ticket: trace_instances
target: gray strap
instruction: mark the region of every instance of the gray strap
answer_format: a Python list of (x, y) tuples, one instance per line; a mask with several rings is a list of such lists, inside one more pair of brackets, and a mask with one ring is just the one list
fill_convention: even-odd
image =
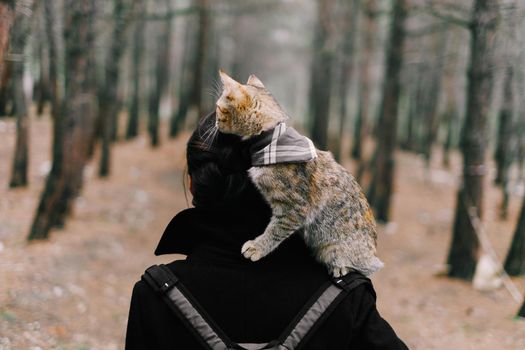
[(287, 349), (295, 349), (304, 337), (308, 333), (315, 323), (322, 315), (331, 304), (343, 290), (335, 285), (330, 285), (321, 295), (300, 320), (282, 344)]
[(179, 289), (175, 286), (169, 291), (167, 295), (173, 302), (188, 321), (211, 348), (215, 350), (226, 350), (228, 347), (189, 301)]

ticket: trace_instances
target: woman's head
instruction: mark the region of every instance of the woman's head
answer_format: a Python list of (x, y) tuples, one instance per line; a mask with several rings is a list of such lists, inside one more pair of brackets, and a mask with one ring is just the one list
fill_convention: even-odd
[(234, 206), (263, 201), (261, 197), (248, 177), (246, 171), (250, 166), (250, 160), (239, 137), (234, 135), (219, 133), (210, 136), (210, 132), (215, 132), (215, 113), (211, 113), (202, 119), (188, 141), (186, 157), (187, 159), (188, 173), (191, 179), (191, 190), (193, 197), (193, 206), (200, 207)]

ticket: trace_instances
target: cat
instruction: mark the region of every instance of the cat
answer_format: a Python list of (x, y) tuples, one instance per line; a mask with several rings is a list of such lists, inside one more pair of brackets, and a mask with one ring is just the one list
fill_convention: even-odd
[[(249, 177), (261, 193), (272, 209), (272, 217), (263, 234), (244, 243), (240, 251), (245, 257), (253, 261), (259, 260), (274, 250), (282, 241), (301, 228), (304, 241), (313, 252), (318, 261), (324, 264), (334, 277), (340, 277), (356, 269), (368, 277), (384, 266), (376, 254), (376, 226), (373, 214), (360, 186), (349, 172), (335, 161), (331, 153), (315, 149), (310, 140), (286, 125), (287, 115), (261, 81), (255, 75), (251, 75), (245, 85), (236, 81), (221, 70), (219, 72), (223, 87), (222, 93), (216, 103), (216, 128), (223, 133), (238, 135), (244, 140), (252, 145), (272, 139), (273, 152), (259, 152), (258, 157), (251, 156), (255, 163), (248, 170)], [(287, 135), (291, 143), (280, 148), (276, 143), (275, 135), (282, 133), (283, 129), (291, 131)], [(286, 155), (291, 155), (292, 162), (287, 160)], [(277, 161), (281, 155), (284, 161)], [(295, 141), (303, 145), (296, 146)]]

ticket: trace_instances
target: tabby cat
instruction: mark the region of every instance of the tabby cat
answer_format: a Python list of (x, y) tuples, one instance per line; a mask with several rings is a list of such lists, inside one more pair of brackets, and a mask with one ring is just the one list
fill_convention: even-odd
[(239, 83), (220, 70), (223, 91), (216, 104), (216, 126), (220, 132), (239, 135), (252, 146), (252, 166), (248, 171), (251, 179), (272, 209), (272, 217), (263, 234), (245, 243), (240, 251), (246, 258), (256, 261), (270, 253), (284, 240), (300, 228), (305, 242), (312, 250), (319, 261), (325, 264), (332, 275), (338, 278), (354, 269), (368, 276), (384, 266), (376, 255), (376, 226), (372, 212), (360, 187), (351, 174), (335, 161), (331, 153), (315, 149), (311, 141), (286, 125), (287, 115), (258, 78), (252, 74), (246, 84)]

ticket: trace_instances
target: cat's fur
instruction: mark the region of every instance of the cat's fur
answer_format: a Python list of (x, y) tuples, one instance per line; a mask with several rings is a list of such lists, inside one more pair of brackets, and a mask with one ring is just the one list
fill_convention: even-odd
[[(331, 153), (317, 150), (317, 157), (310, 161), (301, 163), (283, 163), (261, 166), (255, 166), (249, 169), (249, 176), (272, 208), (273, 215), (264, 233), (243, 245), (241, 251), (246, 258), (256, 261), (273, 251), (282, 241), (302, 227), (304, 241), (313, 251), (317, 259), (326, 265), (330, 273), (337, 277), (346, 274), (353, 268), (368, 276), (383, 267), (383, 263), (376, 257), (376, 226), (372, 212), (360, 187), (351, 174), (335, 161)], [(240, 84), (221, 71), (220, 74), (224, 89), (216, 105), (217, 126), (220, 132), (239, 135), (244, 139), (248, 139), (274, 127), (288, 118), (286, 114), (257, 77), (251, 75), (246, 85)]]

